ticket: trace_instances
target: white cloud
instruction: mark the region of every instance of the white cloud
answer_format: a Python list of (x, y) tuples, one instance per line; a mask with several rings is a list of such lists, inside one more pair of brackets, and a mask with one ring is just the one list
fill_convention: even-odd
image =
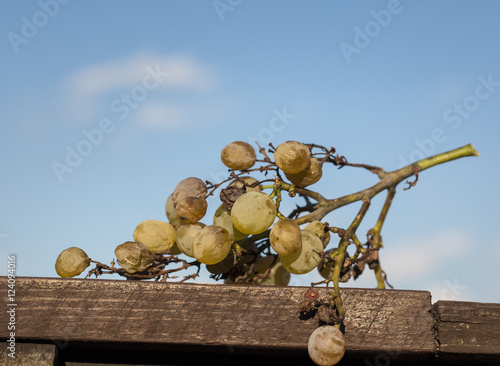
[(384, 269), (392, 278), (397, 278), (398, 282), (406, 281), (424, 276), (431, 277), (436, 274), (440, 268), (459, 258), (467, 255), (469, 238), (462, 230), (444, 230), (433, 234), (399, 242), (396, 248), (390, 250), (382, 249), (381, 258)]
[(133, 88), (142, 85), (145, 77), (151, 69), (160, 71), (168, 74), (148, 95), (136, 112), (140, 114), (144, 121), (143, 126), (151, 128), (156, 127), (164, 128), (187, 122), (186, 117), (190, 114), (180, 105), (176, 105), (172, 100), (166, 100), (167, 105), (162, 106), (149, 100), (152, 95), (157, 96), (162, 93), (167, 93), (165, 100), (170, 94), (178, 99), (180, 93), (185, 100), (205, 92), (210, 99), (210, 94), (214, 91), (217, 85), (217, 79), (215, 73), (208, 67), (190, 55), (172, 55), (136, 54), (126, 58), (89, 65), (75, 71), (67, 77), (63, 84), (64, 96), (69, 99), (67, 104), (72, 120), (96, 122), (94, 120), (110, 113), (110, 101), (116, 98), (120, 98), (125, 93), (130, 93)]

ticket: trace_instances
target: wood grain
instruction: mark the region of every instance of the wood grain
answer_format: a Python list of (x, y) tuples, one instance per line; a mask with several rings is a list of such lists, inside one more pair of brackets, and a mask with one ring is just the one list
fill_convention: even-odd
[[(281, 352), (299, 351), (306, 352), (308, 337), (318, 325), (318, 316), (303, 321), (299, 316), (298, 307), (307, 287), (281, 287), (163, 283), (144, 281), (66, 279), (46, 278), (16, 278), (16, 288), (17, 312), (16, 337), (19, 341), (52, 342), (91, 342), (180, 346), (233, 347), (250, 350)], [(429, 357), (434, 354), (435, 344), (432, 326), (430, 292), (414, 291), (351, 289), (346, 288), (341, 291), (347, 316), (345, 320), (347, 348), (349, 352), (402, 354)], [(0, 324), (6, 324), (6, 312), (0, 312)], [(0, 336), (4, 339), (7, 335), (6, 327), (0, 327)], [(321, 298), (327, 298), (328, 290), (320, 287)], [(6, 288), (7, 278), (0, 277), (1, 288)]]
[(434, 306), (439, 317), (438, 328), (438, 336), (441, 354), (453, 354), (457, 355), (466, 354), (475, 354), (500, 358), (500, 304), (482, 303), (454, 301), (438, 301)]

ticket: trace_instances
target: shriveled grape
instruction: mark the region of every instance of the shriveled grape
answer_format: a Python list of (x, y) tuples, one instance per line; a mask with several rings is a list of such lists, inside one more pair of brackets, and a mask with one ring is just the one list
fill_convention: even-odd
[(198, 232), (194, 238), (192, 246), (194, 257), (200, 262), (206, 264), (214, 264), (223, 260), (228, 254), (231, 248), (231, 240), (229, 234), (226, 229), (216, 225), (208, 225)]
[(332, 366), (338, 363), (344, 355), (346, 346), (344, 337), (342, 333), (337, 327), (329, 325), (325, 325), (318, 328), (310, 335), (308, 343), (308, 353), (313, 362), (320, 366)]
[(256, 274), (264, 274), (271, 265), (272, 267), (267, 277), (257, 279), (256, 283), (262, 285), (287, 286), (290, 280), (290, 274), (283, 266), (279, 258), (277, 258), (275, 262), (275, 256), (265, 256), (267, 257), (262, 257), (257, 260), (255, 270)]
[(56, 271), (59, 276), (63, 278), (72, 277), (79, 275), (90, 265), (90, 259), (85, 252), (81, 249), (77, 247), (71, 247), (66, 249), (61, 252), (56, 260), (55, 267)]
[(138, 272), (142, 272), (148, 269), (152, 265), (154, 258), (154, 256), (142, 242), (133, 242), (129, 241), (117, 246), (115, 250), (115, 254), (118, 264), (123, 268), (129, 273), (132, 274)]
[(255, 151), (251, 145), (245, 142), (241, 141), (237, 141), (229, 144), (222, 150), (221, 155), (221, 159), (224, 164), (229, 168), (235, 170), (246, 170), (251, 168), (255, 163), (256, 159), (256, 155)]
[(323, 245), (319, 237), (310, 231), (306, 230), (302, 230), (302, 245), (300, 249), (290, 255), (284, 256), (280, 256), (282, 264), (288, 272), (295, 274), (304, 274), (309, 272), (316, 268), (319, 263), (320, 259), (319, 253), (323, 252)]
[(180, 221), (184, 224), (191, 223), (195, 223), (202, 219), (205, 215), (207, 210), (207, 201), (203, 198), (191, 197), (187, 197), (178, 202), (175, 207), (175, 211)]
[[(252, 177), (248, 176), (244, 177), (240, 177), (239, 179), (243, 181), (244, 181), (245, 184), (238, 180), (234, 180), (227, 186), (233, 186), (237, 188), (245, 188), (246, 192), (255, 191), (259, 192), (263, 190), (261, 185), (257, 185), (253, 186), (255, 184), (259, 181), (258, 180)], [(252, 185), (252, 187), (247, 186)]]
[(206, 194), (207, 194), (207, 190), (206, 186), (204, 182), (198, 178), (192, 177), (185, 179), (178, 183), (172, 195), (172, 199), (175, 206), (183, 199), (190, 197), (205, 198)]
[(313, 184), (320, 180), (322, 176), (322, 166), (316, 158), (312, 157), (310, 161), (310, 165), (304, 170), (297, 173), (286, 173), (285, 171), (285, 175), (290, 181), (290, 182), (299, 187), (303, 188)]
[(235, 202), (231, 210), (231, 218), (234, 226), (241, 232), (247, 234), (258, 234), (263, 232), (271, 226), (275, 219), (276, 215), (276, 207), (272, 199), (267, 194), (260, 192), (248, 192), (239, 197)]
[(278, 146), (274, 152), (274, 156), (276, 164), (283, 172), (293, 174), (298, 173), (304, 170), (309, 167), (311, 158), (310, 157), (310, 152), (309, 148), (305, 145), (299, 142), (295, 141), (286, 141)]
[(181, 252), (190, 257), (194, 257), (193, 251), (192, 249), (192, 245), (194, 238), (198, 232), (202, 230), (206, 225), (202, 223), (196, 223), (192, 224), (188, 224), (180, 226), (177, 230), (176, 236), (176, 240), (177, 246)]
[(227, 208), (225, 204), (221, 204), (214, 214), (213, 223), (215, 225), (221, 226), (227, 230), (230, 236), (233, 241), (238, 241), (243, 239), (247, 237), (248, 235), (241, 232), (235, 228), (232, 222), (231, 217), (231, 211)]
[(301, 230), (299, 226), (295, 221), (288, 219), (280, 220), (274, 224), (270, 232), (269, 239), (271, 245), (276, 252), (281, 255), (289, 255), (295, 252), (301, 247), (302, 243), (302, 237)]
[(133, 234), (134, 241), (143, 243), (147, 247), (150, 252), (160, 252), (172, 248), (176, 240), (176, 229), (169, 223), (157, 220), (145, 220), (136, 227)]

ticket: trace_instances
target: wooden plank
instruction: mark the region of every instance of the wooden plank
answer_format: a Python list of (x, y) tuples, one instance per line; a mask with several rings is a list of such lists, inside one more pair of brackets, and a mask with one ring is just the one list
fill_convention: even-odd
[(11, 352), (6, 347), (2, 347), (0, 351), (0, 364), (9, 366), (20, 365), (53, 366), (55, 361), (56, 353), (56, 344), (43, 344), (21, 343), (17, 342), (15, 348), (15, 358), (10, 357), (7, 355)]
[[(16, 278), (16, 300), (18, 304), (16, 314), (16, 337), (25, 341), (121, 342), (153, 345), (234, 347), (251, 350), (294, 351), (306, 352), (308, 337), (318, 325), (318, 317), (302, 321), (297, 310), (307, 287), (236, 286), (176, 283), (162, 283), (146, 281), (62, 279), (50, 278)], [(345, 320), (347, 349), (351, 352), (372, 353), (387, 352), (398, 355), (418, 355), (428, 358), (434, 354), (435, 346), (432, 323), (430, 292), (414, 291), (351, 289), (346, 288), (341, 291), (347, 316)], [(322, 298), (327, 298), (329, 289), (318, 288)], [(0, 324), (6, 324), (6, 312), (0, 312)], [(7, 337), (6, 327), (0, 327), (0, 337)], [(0, 276), (0, 284), (6, 289), (7, 278)]]
[(500, 304), (481, 303), (454, 301), (438, 301), (434, 306), (438, 314), (438, 320), (437, 327), (440, 346), (440, 354), (444, 355), (449, 354), (459, 355), (468, 354), (474, 354), (494, 357), (500, 361)]

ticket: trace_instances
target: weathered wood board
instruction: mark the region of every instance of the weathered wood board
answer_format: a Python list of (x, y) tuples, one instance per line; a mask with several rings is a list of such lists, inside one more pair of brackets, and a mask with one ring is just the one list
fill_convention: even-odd
[[(18, 341), (33, 342), (116, 342), (174, 346), (233, 347), (250, 350), (267, 350), (275, 352), (306, 351), (308, 338), (311, 333), (318, 325), (318, 317), (301, 321), (298, 311), (299, 304), (307, 287), (231, 286), (141, 281), (38, 278), (16, 278), (16, 337)], [(397, 354), (431, 357), (436, 349), (431, 311), (430, 292), (414, 291), (351, 289), (346, 288), (341, 290), (347, 316), (345, 320), (347, 348), (349, 352), (374, 353), (385, 351)], [(329, 289), (318, 288), (322, 298), (327, 298)], [(0, 335), (3, 339), (8, 335), (6, 327), (0, 327)], [(6, 324), (6, 312), (0, 312), (0, 323)], [(2, 288), (6, 288), (7, 278), (1, 277), (0, 282)]]

